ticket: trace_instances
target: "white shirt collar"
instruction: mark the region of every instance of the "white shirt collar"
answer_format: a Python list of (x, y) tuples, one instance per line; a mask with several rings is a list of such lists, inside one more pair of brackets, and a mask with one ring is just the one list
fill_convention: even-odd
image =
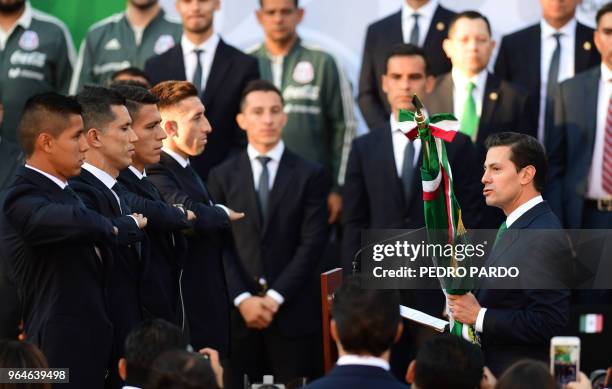
[(145, 176), (146, 178), (146, 169), (145, 169), (142, 174), (138, 169), (131, 165), (128, 167), (131, 172), (134, 173), (139, 180), (142, 180)]
[(607, 67), (603, 61), (602, 60), (601, 67), (601, 80), (603, 80), (605, 82), (610, 82), (612, 79), (612, 70)]
[(179, 163), (183, 168), (186, 168), (189, 164), (189, 159), (187, 159), (183, 157), (174, 151), (164, 146), (163, 148), (162, 146), (162, 151), (166, 152), (166, 153)]
[(183, 56), (191, 55), (194, 50), (198, 49), (202, 50), (207, 54), (214, 54), (220, 41), (219, 34), (213, 33), (209, 39), (202, 43), (198, 45), (196, 45), (187, 38), (185, 34), (182, 35), (181, 40), (181, 47), (183, 52)]
[(406, 1), (403, 1), (402, 10), (402, 19), (407, 19), (411, 18), (413, 14), (418, 13), (421, 17), (425, 17), (430, 20), (433, 16), (438, 5), (438, 0), (431, 0), (416, 10), (409, 6)]
[(542, 195), (537, 195), (539, 196), (534, 197), (518, 207), (507, 216), (506, 223), (507, 229), (517, 220), (528, 211), (535, 206), (543, 201)]
[(82, 168), (88, 171), (101, 181), (107, 188), (112, 189), (117, 182), (115, 178), (114, 178), (106, 172), (84, 161)]
[(476, 86), (476, 88), (482, 95), (484, 92), (488, 72), (486, 68), (484, 69), (476, 75), (468, 79), (458, 68), (453, 68), (451, 74), (453, 80), (454, 86), (456, 90), (465, 91), (467, 87), (469, 81), (473, 82)]
[(280, 162), (280, 160), (285, 148), (284, 143), (282, 140), (275, 146), (269, 151), (267, 153), (263, 154), (258, 151), (250, 144), (247, 147), (247, 153), (251, 161), (255, 161), (258, 156), (264, 155), (270, 157), (272, 161)]
[(132, 386), (126, 385), (121, 388), (123, 389), (141, 389), (143, 388)]
[(541, 38), (550, 38), (554, 34), (558, 32), (562, 34), (566, 37), (572, 37), (575, 35), (576, 27), (576, 20), (577, 19), (573, 18), (562, 27), (558, 30), (553, 27), (547, 23), (545, 19), (541, 19), (540, 23), (541, 31)]
[(32, 166), (25, 163), (25, 167), (35, 171), (43, 175), (55, 183), (63, 190), (68, 184), (67, 182), (63, 181), (56, 177), (50, 174)]
[(341, 366), (346, 365), (358, 365), (378, 367), (388, 371), (390, 370), (389, 362), (381, 358), (372, 356), (368, 356), (352, 355), (344, 355), (339, 357), (335, 365)]

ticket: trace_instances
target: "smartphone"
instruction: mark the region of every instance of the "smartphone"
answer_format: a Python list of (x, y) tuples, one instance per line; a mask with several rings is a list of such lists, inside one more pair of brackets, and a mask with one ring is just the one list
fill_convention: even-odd
[(565, 388), (566, 384), (573, 381), (577, 381), (578, 374), (580, 366), (580, 339), (577, 337), (552, 337), (550, 345), (550, 365), (551, 373), (555, 378), (556, 384), (558, 389), (562, 389)]

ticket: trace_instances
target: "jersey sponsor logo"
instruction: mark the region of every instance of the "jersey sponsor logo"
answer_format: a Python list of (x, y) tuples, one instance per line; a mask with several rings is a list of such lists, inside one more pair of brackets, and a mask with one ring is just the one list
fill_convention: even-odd
[(104, 49), (107, 50), (111, 51), (113, 50), (117, 50), (121, 49), (121, 45), (117, 39), (115, 38), (113, 38), (105, 44)]
[(287, 104), (284, 109), (284, 112), (288, 114), (290, 113), (309, 114), (316, 115), (320, 115), (321, 113), (321, 108), (316, 106), (310, 106), (298, 104)]
[(283, 94), (283, 98), (286, 100), (307, 100), (318, 101), (320, 93), (320, 86), (310, 85), (299, 86), (289, 85), (284, 89)]
[(126, 60), (127, 61), (117, 62), (112, 62), (100, 65), (96, 65), (93, 67), (93, 71), (94, 75), (99, 75), (110, 72), (114, 72), (117, 71), (122, 70), (131, 66), (130, 62)]
[(28, 78), (40, 81), (44, 81), (44, 74), (39, 72), (34, 71), (17, 67), (18, 68), (10, 68), (8, 72), (8, 75), (9, 79), (24, 78)]
[(306, 61), (301, 61), (294, 68), (292, 76), (294, 80), (299, 83), (304, 84), (311, 82), (314, 78), (314, 67), (310, 62)]
[(154, 46), (154, 52), (158, 55), (159, 55), (165, 52), (171, 48), (174, 47), (175, 43), (174, 39), (171, 35), (167, 34), (164, 34), (159, 36)]
[(31, 52), (24, 52), (19, 50), (15, 50), (11, 55), (10, 60), (11, 65), (22, 65), (33, 66), (41, 68), (45, 66), (46, 58), (46, 54), (44, 53), (35, 51)]
[(30, 30), (26, 30), (21, 36), (19, 41), (19, 45), (22, 49), (30, 51), (30, 50), (34, 50), (39, 47), (39, 38), (38, 34), (34, 31)]

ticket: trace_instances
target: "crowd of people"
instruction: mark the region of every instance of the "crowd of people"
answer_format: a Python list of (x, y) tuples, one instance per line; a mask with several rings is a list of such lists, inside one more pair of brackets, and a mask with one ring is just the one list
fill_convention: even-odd
[[(584, 312), (604, 312), (612, 323), (612, 296), (609, 290), (480, 290), (448, 297), (440, 290), (364, 291), (350, 276), (360, 271), (361, 232), (370, 229), (419, 229), (424, 227), (421, 139), (409, 140), (398, 121), (400, 110), (414, 111), (413, 94), (422, 98), (428, 114), (451, 113), (460, 121), (459, 133), (446, 147), (464, 224), (469, 229), (500, 229), (490, 258), (510, 266), (519, 251), (511, 242), (529, 229), (612, 229), (612, 2), (597, 11), (595, 31), (575, 20), (577, 0), (541, 0), (541, 22), (503, 37), (495, 64), (490, 64), (495, 46), (488, 17), (474, 10), (453, 13), (434, 0), (404, 0), (401, 10), (368, 26), (359, 81), (354, 91), (334, 56), (301, 40), (296, 30), (305, 13), (298, 0), (260, 0), (256, 15), (265, 40), (246, 53), (226, 43), (215, 30), (214, 17), (221, 0), (175, 0), (180, 22), (167, 17), (157, 0), (127, 0), (127, 10), (92, 25), (77, 54), (63, 22), (34, 9), (27, 0), (0, 0), (0, 186), (2, 190), (0, 225), (0, 337), (0, 367), (70, 368), (70, 387), (239, 388), (268, 374), (291, 387), (313, 379), (312, 387), (402, 387), (405, 380), (415, 388), (472, 388), (555, 387), (554, 379), (540, 361), (547, 361), (551, 337), (578, 333), (573, 320)], [(340, 266), (347, 280), (333, 299), (331, 332), (340, 353), (335, 370), (322, 377), (320, 272)], [(474, 329), (482, 349), (456, 336), (437, 335), (399, 317), (399, 303), (438, 316), (444, 313)], [(608, 328), (583, 339), (583, 367), (594, 369), (612, 365), (601, 345), (612, 336)], [(356, 138), (354, 95), (370, 132)], [(590, 381), (582, 374), (568, 387), (587, 388)], [(562, 240), (558, 268), (571, 265), (560, 260), (572, 247)], [(531, 250), (535, 262), (541, 250)]]

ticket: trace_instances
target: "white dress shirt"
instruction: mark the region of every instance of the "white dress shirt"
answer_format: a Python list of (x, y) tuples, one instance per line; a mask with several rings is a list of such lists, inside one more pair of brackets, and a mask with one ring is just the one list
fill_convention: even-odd
[(17, 26), (20, 26), (27, 30), (29, 29), (32, 21), (32, 8), (29, 2), (27, 0), (25, 4), (25, 9), (23, 13), (19, 18), (8, 31), (6, 31), (0, 27), (0, 50), (4, 50), (8, 39), (11, 35)]
[(146, 178), (146, 170), (143, 170), (142, 174), (138, 169), (133, 166), (129, 166), (129, 170), (133, 172), (139, 180), (142, 180), (145, 176)]
[(540, 68), (541, 74), (540, 78), (541, 82), (540, 87), (540, 102), (538, 122), (538, 139), (542, 141), (544, 134), (544, 127), (547, 85), (549, 69), (553, 54), (556, 47), (555, 33), (561, 33), (560, 42), (561, 50), (557, 83), (574, 76), (575, 33), (576, 29), (576, 20), (572, 19), (558, 30), (550, 26), (543, 18), (540, 23), (541, 31), (541, 59)]
[[(512, 224), (528, 211), (543, 201), (542, 195), (538, 195), (529, 200), (518, 207), (507, 216), (506, 223), (506, 227), (510, 228)], [(477, 316), (475, 327), (475, 331), (482, 333), (483, 331), (484, 319), (487, 308), (481, 307)]]
[(202, 68), (202, 84), (199, 89), (204, 91), (212, 65), (217, 47), (220, 41), (220, 37), (214, 32), (209, 39), (198, 45), (196, 45), (190, 41), (183, 33), (181, 40), (181, 46), (184, 58), (185, 70), (185, 74), (188, 81), (193, 82), (195, 72), (197, 65), (197, 58), (194, 50), (198, 49), (203, 51), (200, 55), (200, 61)]
[(116, 179), (111, 176), (106, 172), (84, 161), (82, 168), (86, 170), (95, 176), (99, 180), (111, 191), (114, 196), (116, 200), (120, 210), (121, 210), (121, 205), (119, 197), (116, 193), (112, 188), (117, 182)]
[(63, 190), (68, 184), (67, 182), (63, 181), (56, 177), (50, 174), (32, 166), (25, 163), (25, 167), (35, 171), (43, 175), (52, 181), (56, 184)]
[[(250, 143), (247, 147), (247, 153), (251, 166), (255, 191), (258, 191), (260, 176), (263, 169), (262, 165), (256, 158), (259, 156), (266, 156), (271, 158), (267, 164), (269, 181), (269, 188), (271, 191), (276, 176), (282, 155), (285, 149), (283, 141), (280, 141), (276, 146), (266, 153), (262, 154), (255, 149)], [(284, 297), (279, 293), (272, 289), (266, 290), (266, 295), (272, 298), (280, 305), (284, 302)], [(237, 307), (246, 299), (252, 296), (250, 292), (243, 292), (234, 299), (234, 305)]]
[(486, 68), (476, 75), (470, 78), (468, 78), (456, 68), (453, 68), (451, 74), (454, 86), (453, 91), (453, 107), (455, 117), (461, 120), (463, 113), (465, 101), (467, 100), (467, 86), (470, 81), (474, 83), (475, 87), (472, 92), (472, 95), (475, 101), (477, 114), (479, 118), (481, 117), (483, 104), (484, 94), (488, 73)]
[[(405, 148), (410, 141), (403, 132), (399, 130), (398, 122), (393, 114), (391, 114), (390, 121), (392, 136), (393, 151), (398, 177), (402, 177), (402, 170)], [(412, 141), (414, 148), (414, 157), (412, 165), (416, 166), (418, 162), (421, 148), (421, 140), (417, 138)]]
[(418, 22), (419, 32), (419, 39), (418, 46), (423, 47), (435, 12), (438, 6), (438, 0), (431, 0), (416, 10), (409, 6), (406, 1), (403, 1), (401, 13), (403, 42), (410, 43), (410, 37), (414, 24), (414, 13), (419, 14)]
[(600, 199), (609, 198), (612, 194), (608, 194), (603, 188), (602, 181), (602, 169), (607, 117), (609, 103), (612, 96), (612, 71), (602, 61), (601, 68), (601, 77), (599, 82), (598, 95), (597, 110), (596, 129), (591, 166), (589, 174), (586, 194), (586, 198), (595, 200)]
[(354, 365), (369, 366), (378, 367), (388, 371), (390, 370), (389, 362), (381, 358), (372, 356), (365, 356), (349, 354), (350, 355), (344, 355), (339, 357), (336, 363), (337, 366)]

